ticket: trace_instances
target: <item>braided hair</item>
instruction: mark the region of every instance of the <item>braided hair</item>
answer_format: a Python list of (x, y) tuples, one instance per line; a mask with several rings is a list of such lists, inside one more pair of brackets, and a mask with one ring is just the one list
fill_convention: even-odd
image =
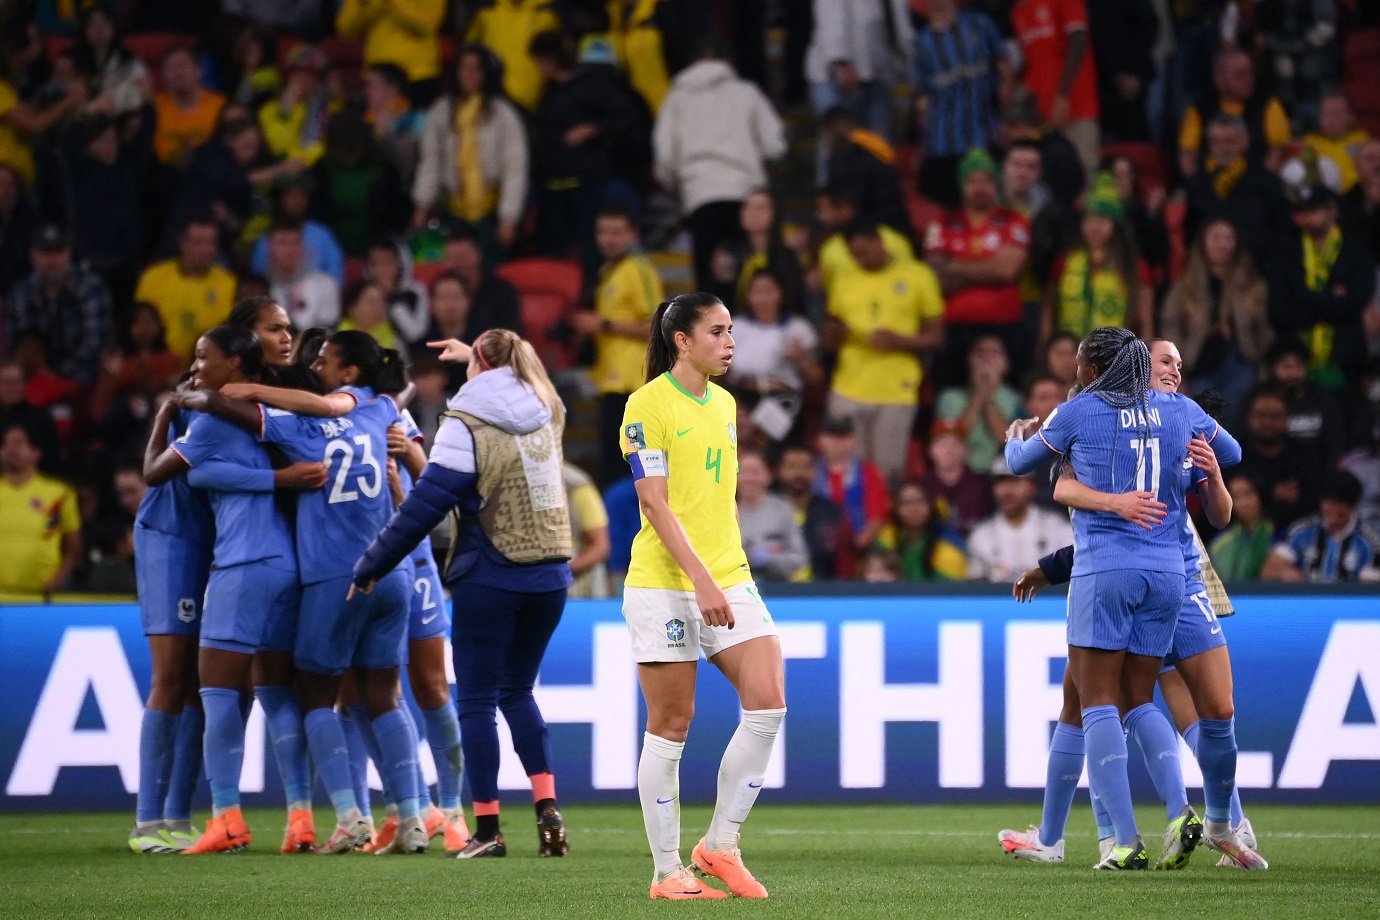
[[(1112, 408), (1136, 410), (1138, 419), (1137, 432), (1141, 447), (1137, 452), (1137, 475), (1145, 461), (1151, 434), (1149, 426), (1149, 384), (1151, 369), (1149, 350), (1145, 343), (1125, 328), (1104, 326), (1093, 329), (1083, 340), (1080, 347), (1087, 362), (1101, 370), (1098, 376), (1083, 389), (1082, 393), (1094, 395)], [(1138, 481), (1134, 475), (1127, 483)], [(1119, 492), (1127, 487), (1118, 487)]]

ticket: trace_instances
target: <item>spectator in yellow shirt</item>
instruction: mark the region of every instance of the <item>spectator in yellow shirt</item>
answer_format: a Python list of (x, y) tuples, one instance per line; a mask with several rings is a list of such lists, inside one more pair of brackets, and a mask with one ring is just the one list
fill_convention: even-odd
[(161, 65), (161, 91), (155, 95), (153, 103), (155, 123), (153, 142), (154, 152), (160, 161), (170, 166), (180, 168), (186, 165), (192, 150), (212, 139), (226, 97), (203, 86), (200, 66), (191, 47), (187, 45), (175, 45), (165, 55)]
[(319, 52), (309, 46), (299, 46), (290, 53), (286, 63), (286, 81), (281, 92), (260, 107), (257, 116), (265, 145), (275, 160), (293, 160), (305, 167), (313, 165), (324, 154), (324, 131), (330, 108), (329, 101), (321, 86), (321, 74), (326, 62)]
[(612, 596), (606, 562), (610, 554), (609, 520), (607, 510), (599, 491), (587, 473), (566, 461), (563, 471), (575, 551), (570, 561), (571, 572), (575, 579), (568, 592), (568, 597), (605, 598)]
[(1313, 151), (1317, 158), (1332, 161), (1337, 167), (1340, 177), (1340, 187), (1334, 190), (1342, 194), (1348, 193), (1358, 180), (1357, 157), (1361, 149), (1370, 139), (1366, 132), (1356, 127), (1354, 113), (1346, 96), (1341, 91), (1331, 91), (1321, 98), (1319, 108), (1319, 130), (1305, 135), (1303, 143), (1305, 149)]
[(214, 218), (207, 214), (194, 216), (184, 226), (178, 238), (178, 257), (152, 264), (140, 277), (133, 300), (153, 303), (163, 320), (168, 350), (190, 364), (196, 341), (202, 332), (225, 321), (233, 304), (236, 284), (235, 276), (215, 263), (218, 241), (218, 231)]
[(440, 57), (439, 34), (447, 5), (446, 0), (343, 0), (335, 20), (337, 34), (345, 38), (363, 38), (363, 62), (366, 67), (379, 63), (391, 63), (403, 68), (410, 82), (409, 91), (414, 106), (421, 107), (431, 104), (439, 90)]
[(23, 424), (11, 422), (0, 433), (0, 593), (47, 594), (61, 588), (75, 568), (81, 553), (80, 520), (75, 492), (63, 483), (37, 472), (41, 453), (33, 437)]
[(1179, 165), (1183, 175), (1189, 176), (1197, 172), (1207, 153), (1205, 128), (1218, 114), (1237, 115), (1245, 121), (1250, 141), (1250, 155), (1271, 170), (1277, 170), (1292, 139), (1288, 115), (1277, 98), (1257, 92), (1253, 62), (1246, 52), (1234, 48), (1220, 51), (1213, 62), (1212, 86), (1203, 97), (1185, 110), (1179, 132)]
[(828, 399), (829, 417), (851, 419), (858, 433), (862, 453), (894, 486), (904, 470), (907, 446), (917, 409), (922, 375), (920, 356), (942, 345), (944, 302), (935, 272), (922, 262), (898, 260), (887, 251), (876, 222), (860, 218), (847, 230), (847, 244), (858, 268), (835, 285), (828, 303), (829, 322), (825, 337), (837, 346), (838, 356)]
[(541, 95), (544, 80), (528, 50), (532, 39), (542, 32), (560, 29), (560, 22), (550, 0), (497, 0), (492, 5), (476, 12), (468, 27), (465, 42), (486, 46), (503, 64), (503, 88), (511, 100), (528, 112), (533, 111)]
[[(845, 231), (859, 215), (858, 189), (855, 184), (835, 181), (828, 184), (821, 189), (816, 199), (816, 218), (827, 235), (820, 245), (816, 260), (818, 288), (827, 299), (834, 281), (859, 268), (850, 253)], [(878, 228), (884, 247), (893, 259), (902, 262), (915, 261), (914, 249), (908, 237), (885, 224), (879, 224)]]
[[(599, 276), (594, 310), (575, 314), (571, 322), (577, 332), (595, 337), (596, 362), (589, 373), (600, 396), (600, 431), (618, 431), (628, 396), (645, 382), (645, 360), (650, 318), (664, 299), (662, 283), (651, 263), (638, 251), (638, 229), (631, 211), (620, 206), (606, 205), (596, 219), (596, 243), (604, 261)], [(615, 438), (602, 438), (601, 487), (605, 488), (625, 473), (625, 464)]]

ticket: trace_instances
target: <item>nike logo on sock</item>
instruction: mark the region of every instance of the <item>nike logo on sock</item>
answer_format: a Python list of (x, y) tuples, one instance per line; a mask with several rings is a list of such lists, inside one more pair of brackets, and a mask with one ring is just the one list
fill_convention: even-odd
[(757, 789), (763, 786), (763, 782), (748, 782), (747, 787)]
[(661, 798), (657, 798), (657, 804), (661, 805), (664, 804), (668, 804), (674, 801), (675, 797), (663, 799)]

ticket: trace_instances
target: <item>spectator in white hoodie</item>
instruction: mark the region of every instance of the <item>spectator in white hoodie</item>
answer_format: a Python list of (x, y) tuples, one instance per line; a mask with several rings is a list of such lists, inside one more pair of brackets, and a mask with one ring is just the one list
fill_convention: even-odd
[(755, 85), (739, 78), (729, 64), (718, 57), (711, 42), (705, 44), (697, 60), (675, 78), (658, 114), (653, 135), (656, 179), (679, 197), (692, 234), (696, 283), (701, 290), (713, 283), (711, 265), (714, 248), (737, 234), (741, 204), (749, 192), (766, 184), (765, 160), (778, 158), (787, 152), (783, 125), (767, 99)]

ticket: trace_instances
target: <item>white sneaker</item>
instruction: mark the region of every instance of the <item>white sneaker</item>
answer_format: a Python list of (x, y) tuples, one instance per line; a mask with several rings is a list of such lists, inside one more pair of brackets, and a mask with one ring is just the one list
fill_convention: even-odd
[(1004, 852), (1018, 859), (1047, 863), (1059, 863), (1064, 861), (1064, 840), (1061, 839), (1049, 847), (1040, 842), (1040, 829), (1036, 826), (1031, 826), (1024, 832), (1004, 828), (998, 835), (999, 844)]
[(416, 854), (425, 853), (429, 847), (430, 837), (422, 818), (418, 816), (407, 820), (400, 826), (397, 833), (389, 846), (375, 851), (375, 855), (402, 854)]
[(1257, 844), (1257, 840), (1250, 821), (1248, 818), (1243, 818), (1243, 822), (1234, 829), (1237, 836), (1244, 845), (1253, 850), (1258, 849)]
[(1193, 852), (1201, 841), (1203, 834), (1203, 824), (1190, 806), (1185, 806), (1181, 814), (1168, 825), (1163, 837), (1163, 847), (1162, 852), (1155, 864), (1155, 869), (1174, 870), (1183, 868), (1188, 864)]
[(1226, 821), (1218, 822), (1209, 819), (1205, 823), (1204, 842), (1212, 849), (1222, 853), (1224, 858), (1217, 863), (1218, 867), (1232, 867), (1255, 871), (1268, 870), (1268, 862), (1257, 852), (1242, 841)]

